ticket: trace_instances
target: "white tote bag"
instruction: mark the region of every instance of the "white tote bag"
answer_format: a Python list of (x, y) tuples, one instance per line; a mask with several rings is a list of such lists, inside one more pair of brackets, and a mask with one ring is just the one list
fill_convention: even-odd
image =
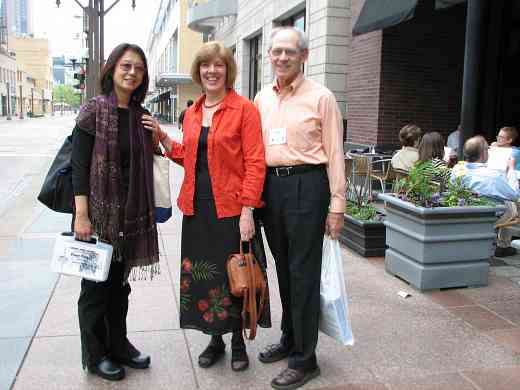
[(319, 329), (324, 333), (340, 342), (344, 345), (354, 345), (354, 340), (349, 320), (348, 303), (344, 279), (341, 250), (338, 240), (332, 240), (326, 235), (323, 242), (323, 254), (320, 289), (320, 318)]
[(168, 159), (159, 155), (154, 155), (153, 164), (153, 179), (154, 185), (155, 207), (156, 223), (165, 223), (172, 215), (172, 208), (169, 177), (169, 171), (170, 163)]

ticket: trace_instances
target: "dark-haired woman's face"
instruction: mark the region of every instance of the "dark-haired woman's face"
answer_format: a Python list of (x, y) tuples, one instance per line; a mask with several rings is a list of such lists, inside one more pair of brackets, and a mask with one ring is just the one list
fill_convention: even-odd
[(113, 77), (114, 85), (114, 89), (129, 94), (133, 93), (141, 84), (146, 70), (145, 65), (140, 55), (134, 51), (128, 49), (118, 61), (114, 69)]

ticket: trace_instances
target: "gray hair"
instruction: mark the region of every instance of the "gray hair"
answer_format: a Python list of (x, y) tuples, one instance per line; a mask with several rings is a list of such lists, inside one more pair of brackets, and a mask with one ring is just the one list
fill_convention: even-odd
[(273, 29), (270, 36), (270, 40), (269, 49), (271, 49), (275, 35), (282, 31), (291, 31), (297, 34), (298, 38), (298, 45), (301, 51), (308, 49), (309, 45), (309, 41), (307, 37), (303, 31), (299, 29), (292, 26), (281, 26)]

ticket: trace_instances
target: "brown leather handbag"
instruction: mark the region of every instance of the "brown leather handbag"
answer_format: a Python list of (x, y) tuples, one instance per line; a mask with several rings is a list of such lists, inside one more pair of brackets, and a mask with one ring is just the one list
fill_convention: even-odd
[[(267, 283), (259, 263), (253, 254), (251, 241), (248, 242), (249, 249), (248, 253), (244, 253), (241, 242), (240, 249), (240, 253), (231, 255), (227, 261), (227, 270), (231, 294), (236, 297), (243, 299), (242, 315), (244, 334), (247, 339), (252, 340), (256, 337), (256, 331), (258, 319), (262, 312), (266, 301), (267, 293)], [(246, 332), (247, 322), (248, 318), (250, 331), (248, 336)], [(257, 304), (257, 296), (259, 296), (259, 304)]]

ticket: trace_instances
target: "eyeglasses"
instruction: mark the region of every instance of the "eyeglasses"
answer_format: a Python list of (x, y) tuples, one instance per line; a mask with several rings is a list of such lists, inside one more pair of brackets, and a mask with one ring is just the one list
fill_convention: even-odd
[(133, 68), (136, 73), (141, 73), (141, 74), (145, 73), (146, 70), (144, 66), (138, 64), (126, 63), (121, 63), (119, 66), (122, 71), (126, 72), (130, 72), (132, 68)]
[(301, 51), (300, 49), (292, 49), (288, 48), (284, 49), (280, 48), (275, 48), (270, 50), (270, 55), (273, 57), (280, 57), (284, 52), (287, 57), (293, 58), (297, 56)]

